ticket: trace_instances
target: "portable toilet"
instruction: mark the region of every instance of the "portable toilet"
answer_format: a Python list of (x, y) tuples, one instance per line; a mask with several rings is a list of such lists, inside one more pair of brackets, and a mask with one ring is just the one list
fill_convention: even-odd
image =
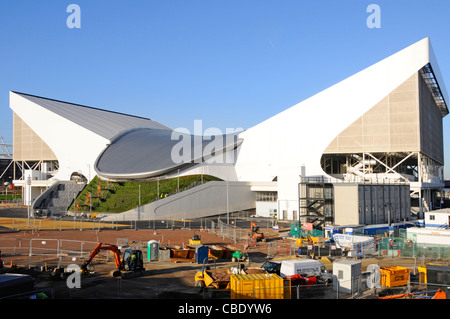
[(195, 258), (198, 264), (208, 263), (209, 249), (209, 247), (204, 245), (197, 245), (195, 249)]
[(159, 242), (158, 242), (155, 240), (150, 240), (147, 244), (147, 260), (150, 261), (158, 261), (159, 259)]

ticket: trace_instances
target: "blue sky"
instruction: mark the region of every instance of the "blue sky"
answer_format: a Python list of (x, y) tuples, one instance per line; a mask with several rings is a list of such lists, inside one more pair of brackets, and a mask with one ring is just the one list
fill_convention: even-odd
[[(450, 90), (450, 21), (448, 17), (450, 1), (446, 0), (321, 0), (128, 0), (48, 0), (44, 1), (2, 0), (0, 4), (0, 40), (2, 44), (0, 52), (0, 134), (7, 142), (12, 143), (12, 112), (9, 108), (9, 90), (17, 91), (151, 118), (171, 127), (184, 127), (193, 131), (194, 120), (201, 119), (204, 127), (231, 128), (249, 128), (404, 48), (425, 37), (430, 37), (444, 79)], [(81, 29), (69, 29), (65, 22), (70, 14), (66, 10), (70, 4), (77, 4), (81, 9)], [(368, 28), (366, 21), (370, 14), (366, 10), (370, 4), (378, 4), (381, 10), (381, 28), (375, 29)], [(449, 116), (444, 119), (444, 133), (446, 168), (446, 178), (450, 178), (450, 157)]]

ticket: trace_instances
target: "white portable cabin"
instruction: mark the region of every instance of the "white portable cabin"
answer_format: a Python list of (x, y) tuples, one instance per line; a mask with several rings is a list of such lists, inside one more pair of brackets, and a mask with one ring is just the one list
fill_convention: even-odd
[(425, 218), (424, 222), (426, 227), (448, 228), (449, 228), (450, 224), (450, 209), (445, 209), (436, 210), (425, 212)]
[(333, 262), (333, 290), (345, 293), (350, 293), (354, 292), (357, 287), (358, 280), (361, 274), (361, 261), (346, 260), (342, 260)]
[(441, 245), (448, 246), (450, 245), (450, 229), (435, 228), (431, 227), (420, 228), (416, 227), (411, 227), (413, 228), (408, 228), (406, 238), (415, 242), (419, 244)]

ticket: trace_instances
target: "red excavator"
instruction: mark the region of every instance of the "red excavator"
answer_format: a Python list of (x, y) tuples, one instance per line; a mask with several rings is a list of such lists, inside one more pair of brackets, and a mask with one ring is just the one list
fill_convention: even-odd
[(115, 277), (120, 276), (123, 278), (127, 278), (134, 275), (134, 274), (144, 272), (145, 270), (143, 266), (143, 255), (141, 250), (133, 249), (129, 249), (125, 250), (124, 255), (122, 260), (120, 257), (120, 249), (115, 245), (99, 243), (90, 254), (88, 258), (81, 267), (81, 272), (85, 274), (90, 272), (88, 268), (94, 258), (100, 251), (104, 250), (108, 250), (114, 253), (116, 267), (117, 269), (111, 272), (111, 275)]
[(251, 232), (250, 234), (252, 239), (256, 239), (256, 241), (263, 241), (264, 243), (265, 239), (264, 234), (259, 231), (259, 228), (256, 223), (252, 222), (251, 223)]

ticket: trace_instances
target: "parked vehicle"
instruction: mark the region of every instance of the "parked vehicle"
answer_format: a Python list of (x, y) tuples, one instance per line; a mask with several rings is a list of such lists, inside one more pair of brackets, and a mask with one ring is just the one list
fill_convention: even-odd
[(259, 227), (256, 223), (252, 222), (251, 223), (251, 232), (250, 234), (251, 238), (257, 240), (255, 241), (260, 241), (265, 242), (265, 238), (264, 233), (260, 232)]
[(269, 273), (275, 273), (279, 275), (283, 278), (288, 278), (297, 281), (301, 284), (304, 282), (315, 283), (320, 283), (327, 284), (332, 282), (333, 278), (332, 274), (330, 273), (320, 261), (312, 259), (290, 259), (286, 260), (276, 260), (268, 261), (261, 266)]

